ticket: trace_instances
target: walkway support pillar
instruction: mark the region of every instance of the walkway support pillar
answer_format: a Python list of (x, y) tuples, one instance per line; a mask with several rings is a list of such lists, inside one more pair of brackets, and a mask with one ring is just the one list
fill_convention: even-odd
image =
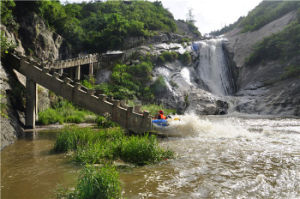
[(89, 76), (90, 78), (93, 77), (93, 63), (91, 59), (92, 59), (91, 55), (89, 55)]
[(80, 65), (76, 67), (75, 78), (75, 80), (80, 80), (81, 74), (80, 75), (81, 72), (80, 67), (81, 69)]
[(37, 89), (36, 82), (28, 78), (26, 80), (26, 106), (25, 123), (25, 127), (34, 129), (35, 127), (36, 111), (36, 107), (37, 99), (36, 101), (37, 93)]
[(92, 77), (93, 75), (93, 63), (89, 63), (89, 76)]

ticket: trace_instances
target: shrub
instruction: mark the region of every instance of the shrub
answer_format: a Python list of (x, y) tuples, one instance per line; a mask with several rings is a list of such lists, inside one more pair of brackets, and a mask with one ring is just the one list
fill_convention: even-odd
[(159, 97), (160, 96), (164, 95), (167, 90), (167, 86), (163, 77), (164, 76), (159, 76), (150, 87), (155, 96)]
[(192, 60), (192, 58), (189, 52), (185, 52), (184, 54), (180, 54), (178, 58), (179, 58), (179, 59), (183, 64), (187, 65), (191, 64)]
[(164, 51), (158, 58), (158, 62), (160, 63), (171, 62), (175, 61), (178, 57), (178, 53), (173, 51)]
[(11, 25), (14, 17), (13, 17), (12, 13), (15, 6), (15, 2), (12, 0), (4, 0), (0, 2), (1, 12), (1, 23), (5, 25)]
[(115, 168), (109, 166), (101, 167), (101, 168), (93, 166), (87, 165), (82, 171), (79, 177), (79, 181), (76, 187), (76, 188), (75, 192), (78, 197), (78, 199), (114, 199), (121, 198), (121, 188), (119, 179), (119, 175)]

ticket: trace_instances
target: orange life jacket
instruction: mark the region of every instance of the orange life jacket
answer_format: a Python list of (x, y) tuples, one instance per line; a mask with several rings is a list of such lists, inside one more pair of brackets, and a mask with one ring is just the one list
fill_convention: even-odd
[(160, 114), (160, 119), (167, 119), (165, 118), (167, 117), (162, 114)]

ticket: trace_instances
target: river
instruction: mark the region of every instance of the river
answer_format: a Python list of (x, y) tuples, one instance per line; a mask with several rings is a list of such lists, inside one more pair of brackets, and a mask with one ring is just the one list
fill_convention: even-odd
[[(153, 165), (124, 170), (119, 173), (123, 189), (123, 196), (127, 198), (300, 198), (300, 120), (289, 118), (252, 118), (215, 116), (199, 117), (192, 115), (181, 116), (181, 122), (174, 124), (176, 133), (182, 137), (171, 137), (160, 140), (162, 146), (174, 150), (177, 154), (177, 158)], [(55, 198), (55, 191), (60, 183), (62, 187), (74, 187), (80, 168), (69, 161), (65, 154), (55, 154), (51, 153), (55, 138), (55, 132), (41, 132), (30, 134), (4, 149), (1, 153), (1, 199), (26, 199)]]

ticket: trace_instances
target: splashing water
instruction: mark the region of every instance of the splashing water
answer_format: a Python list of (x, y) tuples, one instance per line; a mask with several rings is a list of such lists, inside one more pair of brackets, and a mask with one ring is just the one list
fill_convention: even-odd
[[(234, 121), (224, 121), (212, 122), (207, 118), (203, 117), (193, 114), (187, 114), (185, 115), (175, 116), (172, 118), (179, 118), (179, 120), (169, 120), (169, 125), (166, 129), (164, 133), (170, 136), (177, 136), (184, 137), (188, 136), (199, 137), (235, 137), (248, 134), (249, 132), (244, 128), (240, 125), (238, 120)], [(226, 126), (226, 128), (223, 127)]]
[(194, 115), (179, 116), (181, 121), (172, 121), (170, 126), (172, 129), (169, 133), (177, 133), (184, 137), (170, 137), (162, 142), (162, 146), (171, 149), (177, 153), (177, 158), (166, 162), (159, 165), (135, 170), (134, 175), (134, 180), (132, 180), (132, 173), (122, 173), (122, 178), (125, 184), (130, 184), (126, 179), (131, 177), (130, 185), (125, 187), (125, 196), (132, 198), (300, 198), (300, 123), (299, 119), (275, 118), (271, 119), (243, 118), (214, 116), (198, 117)]

